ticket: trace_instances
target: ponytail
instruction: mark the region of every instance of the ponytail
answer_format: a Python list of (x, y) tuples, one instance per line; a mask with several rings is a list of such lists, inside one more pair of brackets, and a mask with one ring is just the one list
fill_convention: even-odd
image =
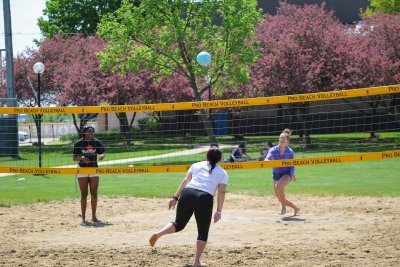
[(283, 130), (282, 134), (287, 134), (288, 137), (291, 135), (292, 131), (291, 129), (287, 128)]
[(219, 149), (219, 148), (214, 146), (210, 148), (207, 153), (207, 159), (211, 166), (211, 169), (209, 170), (209, 174), (211, 174), (213, 170), (216, 166), (216, 165), (222, 158), (222, 153)]
[(215, 168), (216, 164), (217, 163), (214, 163), (210, 162), (211, 166), (211, 169), (209, 170), (209, 174), (211, 174), (213, 169)]

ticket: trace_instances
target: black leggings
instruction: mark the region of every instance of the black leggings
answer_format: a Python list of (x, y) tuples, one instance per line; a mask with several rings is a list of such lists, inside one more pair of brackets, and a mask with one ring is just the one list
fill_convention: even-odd
[(208, 234), (211, 222), (213, 205), (213, 196), (206, 192), (195, 189), (189, 188), (185, 188), (182, 192), (177, 206), (175, 223), (173, 222), (176, 232), (178, 232), (184, 229), (189, 221), (194, 212), (195, 216), (196, 222), (197, 223), (198, 235), (197, 240), (201, 240), (206, 242), (208, 238)]

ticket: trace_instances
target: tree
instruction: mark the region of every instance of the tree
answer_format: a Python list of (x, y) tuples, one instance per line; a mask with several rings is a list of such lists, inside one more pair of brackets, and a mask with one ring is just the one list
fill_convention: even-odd
[[(396, 84), (400, 84), (400, 14), (390, 15), (392, 14), (380, 14), (376, 16), (367, 18), (359, 35), (359, 38), (362, 38), (363, 42), (357, 44), (362, 47), (370, 57), (374, 57), (376, 60), (370, 63), (371, 67), (376, 66), (375, 72), (379, 72), (379, 76), (374, 76), (373, 85), (374, 86)], [(367, 71), (371, 72), (371, 68)]]
[[(369, 24), (374, 26), (372, 33), (367, 36), (368, 47), (372, 46), (375, 47), (379, 56), (383, 56), (386, 60), (386, 71), (384, 72), (385, 76), (384, 80), (385, 84), (400, 84), (400, 13), (395, 15), (382, 15), (371, 18), (367, 21), (367, 25)], [(391, 101), (389, 104), (389, 113), (392, 113), (400, 126), (400, 94), (393, 94)]]
[(400, 0), (369, 0), (370, 4), (370, 7), (367, 7), (365, 11), (362, 11), (363, 15), (367, 17), (375, 15), (379, 12), (383, 13), (394, 14), (399, 13), (400, 11)]
[[(17, 99), (18, 105), (28, 107), (36, 107), (38, 104), (37, 92), (38, 84), (37, 85), (38, 79), (37, 75), (33, 71), (33, 65), (37, 62), (43, 62), (43, 59), (38, 51), (34, 49), (28, 48), (23, 53), (16, 55), (18, 56), (14, 59), (15, 77), (15, 83)], [(45, 106), (57, 104), (54, 98), (54, 89), (49, 82), (51, 78), (52, 74), (52, 70), (46, 68), (44, 73), (41, 76), (41, 104)]]
[[(160, 79), (176, 73), (188, 79), (194, 94), (196, 101), (200, 101), (203, 93), (207, 91), (210, 84), (217, 91), (227, 87), (233, 88), (239, 83), (248, 79), (247, 65), (255, 61), (257, 55), (254, 48), (255, 38), (254, 27), (261, 19), (261, 12), (256, 9), (257, 0), (229, 0), (223, 1), (207, 0), (201, 1), (171, 0), (144, 0), (139, 7), (125, 1), (115, 14), (106, 16), (99, 25), (99, 34), (110, 42), (104, 53), (100, 53), (102, 68), (109, 68), (123, 73), (127, 71), (149, 70), (155, 78)], [(208, 68), (201, 67), (196, 62), (196, 55), (204, 49), (212, 55), (212, 61)], [(212, 145), (216, 145), (216, 139), (211, 125), (206, 116), (205, 111), (201, 109), (201, 116)], [(204, 82), (204, 78), (208, 73), (211, 78), (209, 84)]]
[[(259, 25), (257, 34), (261, 41), (263, 52), (257, 63), (251, 66), (252, 79), (250, 83), (254, 86), (247, 93), (265, 96), (320, 92), (335, 89), (345, 89), (362, 88), (399, 83), (399, 57), (400, 53), (399, 42), (400, 23), (398, 15), (378, 15), (366, 19), (362, 27), (356, 31), (339, 23), (332, 13), (325, 11), (323, 6), (307, 6), (300, 8), (287, 4), (281, 4), (276, 16), (267, 16), (265, 22)], [(294, 120), (303, 124), (302, 128), (306, 136), (306, 144), (309, 131), (305, 123), (307, 115), (308, 102), (280, 106), (282, 113), (286, 112)], [(371, 97), (360, 101), (369, 105), (374, 115), (384, 103), (380, 97)], [(366, 111), (352, 104), (355, 109), (361, 112)], [(398, 103), (394, 100), (392, 106)], [(374, 136), (373, 130), (370, 137)]]
[[(346, 33), (345, 28), (333, 14), (325, 10), (325, 5), (307, 5), (300, 7), (285, 3), (281, 3), (275, 16), (267, 14), (264, 22), (257, 26), (257, 37), (261, 43), (262, 54), (255, 64), (251, 64), (251, 89), (246, 91), (254, 96), (269, 96), (319, 92), (332, 90), (333, 86), (347, 76), (353, 76), (355, 70), (349, 66), (352, 58), (348, 44), (351, 37)], [(310, 143), (310, 132), (307, 118), (309, 102), (285, 105), (280, 105), (280, 111), (288, 113), (292, 121), (297, 123), (300, 130), (300, 135), (306, 135), (306, 144)]]
[[(359, 31), (354, 37), (352, 46), (357, 48), (361, 51), (355, 55), (354, 59), (361, 76), (365, 77), (359, 87), (367, 87), (389, 85), (400, 84), (400, 14), (385, 14), (381, 13), (374, 16), (367, 17)], [(392, 94), (390, 104), (383, 101), (381, 96), (370, 97), (366, 102), (370, 107), (375, 118), (379, 108), (385, 108), (388, 114), (393, 114), (395, 119), (400, 123), (400, 97), (396, 94)], [(374, 131), (370, 132), (371, 137), (375, 137)]]
[[(43, 42), (40, 47), (40, 52), (42, 56), (47, 62), (48, 68), (54, 70), (52, 78), (52, 83), (54, 88), (61, 88), (56, 98), (60, 105), (81, 105), (83, 106), (104, 104), (113, 105), (118, 105), (152, 103), (163, 101), (167, 102), (177, 97), (184, 98), (188, 95), (182, 91), (176, 89), (173, 93), (163, 94), (163, 88), (157, 87), (154, 84), (153, 78), (149, 72), (143, 71), (134, 73), (129, 71), (123, 76), (119, 75), (110, 71), (101, 71), (99, 68), (99, 60), (96, 54), (104, 49), (106, 42), (100, 38), (96, 37), (85, 38), (84, 36), (77, 35), (70, 37), (56, 36)], [(115, 113), (120, 123), (120, 131), (124, 134), (129, 146), (130, 142), (130, 137), (136, 113), (128, 120), (127, 113)], [(87, 121), (81, 117), (80, 126), (76, 126), (78, 133)]]
[[(44, 16), (43, 16), (38, 19), (38, 25), (43, 34), (47, 37), (51, 37), (58, 34), (74, 34), (79, 33), (87, 35), (93, 35), (96, 33), (98, 24), (102, 15), (105, 14), (114, 12), (121, 6), (122, 0), (116, 0), (112, 1), (106, 0), (48, 0), (46, 3), (46, 7), (43, 11)], [(131, 0), (130, 2), (134, 4), (139, 4), (140, 1)]]
[[(150, 73), (145, 71), (135, 72), (128, 72), (124, 77), (110, 71), (102, 72), (99, 68), (99, 60), (95, 53), (103, 50), (107, 42), (97, 37), (85, 37), (81, 34), (69, 37), (56, 36), (43, 42), (38, 50), (29, 50), (25, 53), (18, 56), (16, 60), (16, 82), (18, 101), (25, 106), (36, 106), (37, 102), (33, 93), (37, 80), (32, 70), (33, 64), (40, 59), (45, 65), (47, 71), (42, 75), (44, 79), (42, 83), (42, 98), (44, 105), (55, 104), (65, 106), (75, 105), (80, 106), (95, 106), (100, 104), (117, 105), (152, 103), (193, 100), (193, 96), (189, 90), (187, 81), (180, 79), (163, 80), (157, 87)], [(120, 123), (120, 131), (124, 134), (129, 146), (131, 137), (130, 137), (136, 113), (129, 119), (126, 113), (116, 113)], [(74, 113), (72, 115), (78, 134), (91, 118), (86, 116), (79, 116), (79, 122)]]

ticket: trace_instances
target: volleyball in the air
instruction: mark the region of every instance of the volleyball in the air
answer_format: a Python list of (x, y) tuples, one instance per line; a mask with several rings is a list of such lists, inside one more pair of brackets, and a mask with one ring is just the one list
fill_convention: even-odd
[(199, 65), (203, 66), (207, 66), (211, 61), (211, 56), (208, 52), (204, 51), (203, 51), (198, 54), (196, 59)]

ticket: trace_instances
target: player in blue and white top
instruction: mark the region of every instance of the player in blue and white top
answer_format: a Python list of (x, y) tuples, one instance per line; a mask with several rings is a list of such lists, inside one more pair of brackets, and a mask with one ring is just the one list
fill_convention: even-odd
[(216, 147), (211, 147), (207, 153), (207, 161), (197, 162), (192, 165), (176, 191), (175, 195), (171, 197), (168, 203), (168, 209), (174, 208), (177, 202), (176, 218), (174, 222), (169, 223), (156, 233), (152, 235), (149, 241), (150, 245), (154, 246), (157, 240), (165, 234), (171, 234), (183, 230), (194, 213), (198, 230), (198, 234), (194, 259), (193, 266), (201, 266), (200, 259), (202, 253), (206, 246), (212, 217), (213, 202), (215, 193), (217, 192), (217, 209), (214, 215), (214, 222), (218, 222), (221, 218), (228, 178), (226, 171), (218, 164), (222, 158), (222, 152)]

